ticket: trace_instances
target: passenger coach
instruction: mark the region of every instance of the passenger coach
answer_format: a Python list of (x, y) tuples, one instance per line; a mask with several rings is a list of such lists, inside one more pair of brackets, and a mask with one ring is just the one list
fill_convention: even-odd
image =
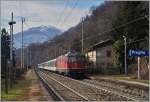
[(69, 76), (75, 77), (79, 77), (83, 75), (84, 75), (85, 68), (86, 64), (86, 59), (84, 55), (85, 54), (83, 54), (76, 52), (68, 52), (67, 54), (60, 56), (55, 59), (39, 64), (38, 63), (38, 68), (40, 68), (48, 70), (53, 71)]

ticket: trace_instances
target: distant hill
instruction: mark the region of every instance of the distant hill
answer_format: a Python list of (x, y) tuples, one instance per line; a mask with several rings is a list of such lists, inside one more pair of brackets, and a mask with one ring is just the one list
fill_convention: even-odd
[[(33, 43), (41, 43), (48, 40), (52, 39), (56, 36), (61, 34), (62, 32), (62, 31), (52, 26), (45, 26), (41, 25), (43, 26), (34, 27), (29, 29), (25, 31), (24, 31), (23, 35), (25, 46), (30, 44)], [(20, 32), (16, 34), (14, 34), (14, 44), (15, 48), (20, 48), (21, 46), (21, 32)]]

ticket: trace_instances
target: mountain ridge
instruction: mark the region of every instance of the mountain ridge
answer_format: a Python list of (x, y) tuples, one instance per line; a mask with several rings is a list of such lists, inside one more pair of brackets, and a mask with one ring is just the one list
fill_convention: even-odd
[[(42, 26), (33, 27), (28, 29), (23, 32), (24, 43), (26, 47), (27, 46), (32, 43), (44, 43), (42, 42), (47, 41), (55, 37), (56, 36), (61, 34), (62, 32), (61, 30), (56, 28), (56, 27), (51, 26), (47, 26), (41, 25)], [(21, 48), (21, 36), (22, 32), (21, 32), (14, 34), (14, 47), (18, 49), (19, 48)]]

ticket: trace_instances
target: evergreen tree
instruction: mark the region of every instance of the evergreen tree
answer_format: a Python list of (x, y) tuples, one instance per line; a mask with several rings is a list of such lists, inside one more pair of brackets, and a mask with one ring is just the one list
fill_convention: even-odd
[(5, 28), (3, 28), (1, 32), (1, 52), (2, 66), (2, 75), (5, 71), (5, 68), (7, 67), (5, 67), (7, 63), (6, 63), (10, 57), (10, 36), (8, 35), (8, 31), (7, 33)]
[(2, 78), (5, 78), (5, 92), (8, 93), (8, 65), (7, 64), (9, 63), (7, 63), (9, 59), (10, 55), (10, 45), (9, 47), (10, 43), (10, 38), (7, 32), (6, 33), (6, 29), (3, 28), (1, 32), (1, 63), (2, 61), (1, 66), (1, 72)]
[[(119, 66), (120, 68), (124, 68), (124, 48), (118, 46), (122, 46), (120, 44), (123, 46), (124, 42), (123, 41), (123, 36), (126, 36), (127, 38), (127, 43), (129, 43), (131, 44), (127, 44), (127, 54), (129, 50), (130, 49), (134, 49), (143, 50), (148, 49), (148, 36), (149, 22), (147, 18), (148, 16), (148, 11), (149, 7), (148, 5), (148, 1), (126, 1), (128, 2), (120, 3), (120, 4), (118, 8), (119, 9), (116, 21), (113, 22), (113, 28), (117, 28), (112, 32), (112, 36), (115, 42), (114, 45), (114, 51), (117, 52), (115, 56), (117, 56), (114, 58), (118, 58), (115, 60), (118, 61), (116, 66)], [(128, 64), (129, 64), (134, 61), (133, 58), (128, 58), (127, 56)], [(140, 39), (145, 39), (144, 41)], [(141, 40), (143, 42), (138, 42)], [(116, 43), (118, 42), (122, 42), (122, 43)], [(136, 42), (134, 43), (131, 42)]]

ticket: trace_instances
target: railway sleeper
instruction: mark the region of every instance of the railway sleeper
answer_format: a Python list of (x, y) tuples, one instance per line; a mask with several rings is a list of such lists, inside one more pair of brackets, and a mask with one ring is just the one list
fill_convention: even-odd
[(141, 96), (144, 97), (149, 96), (148, 93), (149, 92), (145, 92), (147, 91), (141, 89), (140, 92)]

